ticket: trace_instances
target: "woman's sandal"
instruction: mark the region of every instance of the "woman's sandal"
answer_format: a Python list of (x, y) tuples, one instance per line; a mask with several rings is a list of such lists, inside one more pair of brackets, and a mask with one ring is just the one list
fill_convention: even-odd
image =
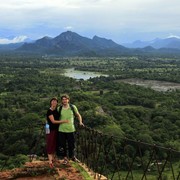
[(54, 168), (54, 167), (53, 163), (49, 163), (49, 166), (51, 169)]

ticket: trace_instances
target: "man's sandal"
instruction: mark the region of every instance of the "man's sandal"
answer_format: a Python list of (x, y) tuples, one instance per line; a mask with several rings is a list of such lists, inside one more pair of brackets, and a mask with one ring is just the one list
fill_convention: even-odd
[(69, 161), (66, 159), (64, 159), (62, 163), (63, 164), (65, 165), (68, 164)]

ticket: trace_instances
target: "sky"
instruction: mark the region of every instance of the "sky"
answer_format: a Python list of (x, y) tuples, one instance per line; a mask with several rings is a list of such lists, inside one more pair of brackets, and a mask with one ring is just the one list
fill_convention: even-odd
[(87, 37), (92, 39), (95, 35), (108, 39), (110, 39), (119, 44), (132, 42), (137, 40), (148, 41), (158, 38), (176, 37), (180, 38), (180, 0), (0, 0), (0, 44), (14, 43), (23, 41), (27, 39), (37, 40), (45, 36), (55, 37), (68, 30), (77, 33), (82, 36)]

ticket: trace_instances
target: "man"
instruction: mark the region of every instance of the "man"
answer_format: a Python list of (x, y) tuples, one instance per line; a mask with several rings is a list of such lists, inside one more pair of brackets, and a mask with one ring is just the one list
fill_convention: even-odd
[[(62, 151), (62, 156), (64, 157), (63, 164), (67, 164), (68, 162), (68, 156), (69, 154), (69, 158), (73, 160), (73, 161), (77, 161), (74, 154), (75, 142), (74, 134), (75, 130), (74, 119), (74, 115), (78, 117), (80, 127), (85, 125), (82, 122), (82, 118), (78, 111), (77, 107), (74, 105), (70, 104), (70, 98), (69, 96), (65, 94), (66, 95), (61, 96), (62, 107), (59, 107), (60, 119), (61, 121), (68, 120), (69, 123), (64, 123), (59, 126), (58, 133), (59, 150)], [(68, 145), (68, 154), (67, 153), (67, 149), (66, 142)]]

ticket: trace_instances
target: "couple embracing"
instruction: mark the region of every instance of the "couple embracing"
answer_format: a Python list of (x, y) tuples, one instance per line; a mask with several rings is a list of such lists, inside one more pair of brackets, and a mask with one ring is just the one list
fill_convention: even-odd
[[(63, 164), (67, 164), (70, 158), (74, 161), (78, 160), (76, 159), (74, 154), (75, 144), (74, 131), (75, 133), (74, 116), (78, 117), (80, 127), (85, 125), (82, 122), (82, 118), (76, 106), (71, 104), (70, 103), (70, 97), (66, 94), (61, 96), (61, 106), (58, 106), (58, 99), (53, 97), (50, 101), (50, 107), (47, 112), (47, 122), (49, 125), (50, 129), (50, 133), (46, 135), (47, 151), (50, 166), (52, 169), (53, 165), (54, 160), (55, 162), (56, 150), (60, 151), (62, 152), (60, 152), (63, 157)], [(68, 146), (68, 153), (67, 150), (67, 144)]]

